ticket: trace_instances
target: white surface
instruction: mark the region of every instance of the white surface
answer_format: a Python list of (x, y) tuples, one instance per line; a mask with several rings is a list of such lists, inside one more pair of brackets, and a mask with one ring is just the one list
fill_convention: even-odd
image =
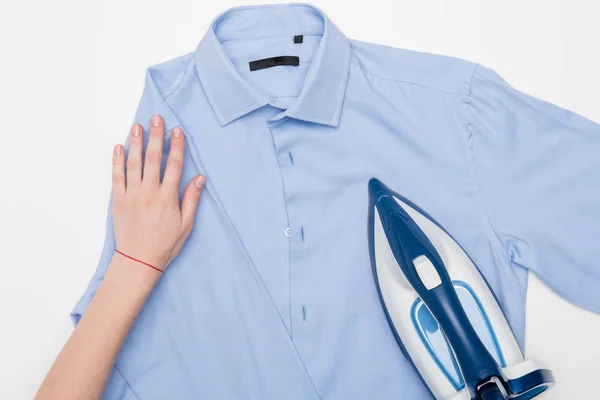
[[(68, 314), (89, 281), (98, 260), (104, 234), (104, 222), (110, 184), (110, 164), (112, 145), (124, 139), (142, 91), (145, 67), (193, 51), (212, 18), (230, 6), (252, 3), (244, 1), (126, 0), (81, 1), (68, 0), (0, 2), (0, 114), (2, 118), (2, 141), (0, 159), (0, 399), (14, 400), (30, 399), (72, 329)], [(324, 10), (349, 38), (465, 58), (493, 68), (518, 89), (600, 122), (600, 6), (596, 0), (512, 0), (496, 1), (462, 0), (385, 1), (315, 0), (315, 4)], [(590, 398), (596, 387), (600, 368), (600, 317), (568, 304), (532, 277), (528, 299), (527, 356), (542, 359), (554, 369), (559, 384), (543, 399)]]

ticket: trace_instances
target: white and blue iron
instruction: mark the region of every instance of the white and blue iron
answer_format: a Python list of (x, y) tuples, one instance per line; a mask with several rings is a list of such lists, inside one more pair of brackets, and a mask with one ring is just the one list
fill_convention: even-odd
[(391, 190), (377, 179), (369, 181), (370, 203), (369, 232), (372, 268), (375, 280), (385, 312), (393, 332), (404, 354), (413, 364), (436, 400), (500, 400), (513, 399), (526, 400), (535, 397), (554, 385), (553, 372), (542, 368), (534, 361), (525, 360), (512, 331), (489, 285), (473, 262), (449, 234), (414, 204)]

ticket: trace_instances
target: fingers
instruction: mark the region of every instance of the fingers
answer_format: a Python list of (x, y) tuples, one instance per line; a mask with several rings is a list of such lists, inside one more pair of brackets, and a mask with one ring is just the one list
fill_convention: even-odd
[(183, 228), (189, 232), (193, 225), (196, 211), (206, 179), (204, 176), (200, 175), (190, 180), (190, 181), (185, 189), (181, 205), (182, 223)]
[(140, 186), (142, 177), (142, 156), (143, 138), (141, 125), (135, 123), (130, 130), (129, 147), (127, 162), (127, 188), (134, 188)]
[(125, 162), (124, 158), (124, 149), (122, 145), (119, 144), (114, 147), (113, 154), (113, 161), (112, 178), (113, 190), (115, 194), (121, 194), (125, 192), (126, 188), (125, 174), (124, 167)]
[(168, 191), (173, 192), (177, 197), (181, 177), (184, 159), (184, 142), (183, 131), (179, 126), (173, 129), (170, 142), (170, 149), (166, 165), (165, 173), (163, 179), (163, 187)]
[(164, 133), (164, 123), (162, 118), (158, 115), (154, 115), (151, 120), (150, 130), (148, 144), (145, 155), (145, 160), (143, 168), (143, 176), (142, 185), (151, 187), (160, 185), (160, 171), (162, 156)]

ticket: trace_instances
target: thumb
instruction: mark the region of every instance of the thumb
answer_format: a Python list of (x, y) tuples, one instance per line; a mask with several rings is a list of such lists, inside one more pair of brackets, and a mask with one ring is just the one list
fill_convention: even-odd
[(189, 182), (184, 191), (181, 205), (182, 221), (182, 226), (186, 229), (191, 229), (194, 223), (194, 219), (197, 207), (206, 181), (206, 177), (202, 175), (198, 175)]

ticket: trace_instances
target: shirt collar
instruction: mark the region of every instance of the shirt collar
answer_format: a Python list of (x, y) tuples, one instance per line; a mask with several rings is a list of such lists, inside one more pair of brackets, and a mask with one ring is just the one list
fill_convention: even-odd
[(267, 104), (269, 99), (240, 76), (226, 54), (216, 33), (217, 29), (221, 30), (220, 35), (244, 37), (289, 34), (291, 39), (295, 34), (320, 34), (322, 38), (315, 54), (298, 98), (286, 111), (280, 114), (280, 119), (285, 116), (336, 127), (338, 126), (347, 82), (350, 60), (350, 45), (348, 39), (327, 17), (321, 10), (309, 4), (288, 4), (282, 5), (238, 7), (225, 11), (215, 19), (197, 47), (195, 54), (195, 62), (198, 75), (207, 97), (221, 125), (223, 126)]

